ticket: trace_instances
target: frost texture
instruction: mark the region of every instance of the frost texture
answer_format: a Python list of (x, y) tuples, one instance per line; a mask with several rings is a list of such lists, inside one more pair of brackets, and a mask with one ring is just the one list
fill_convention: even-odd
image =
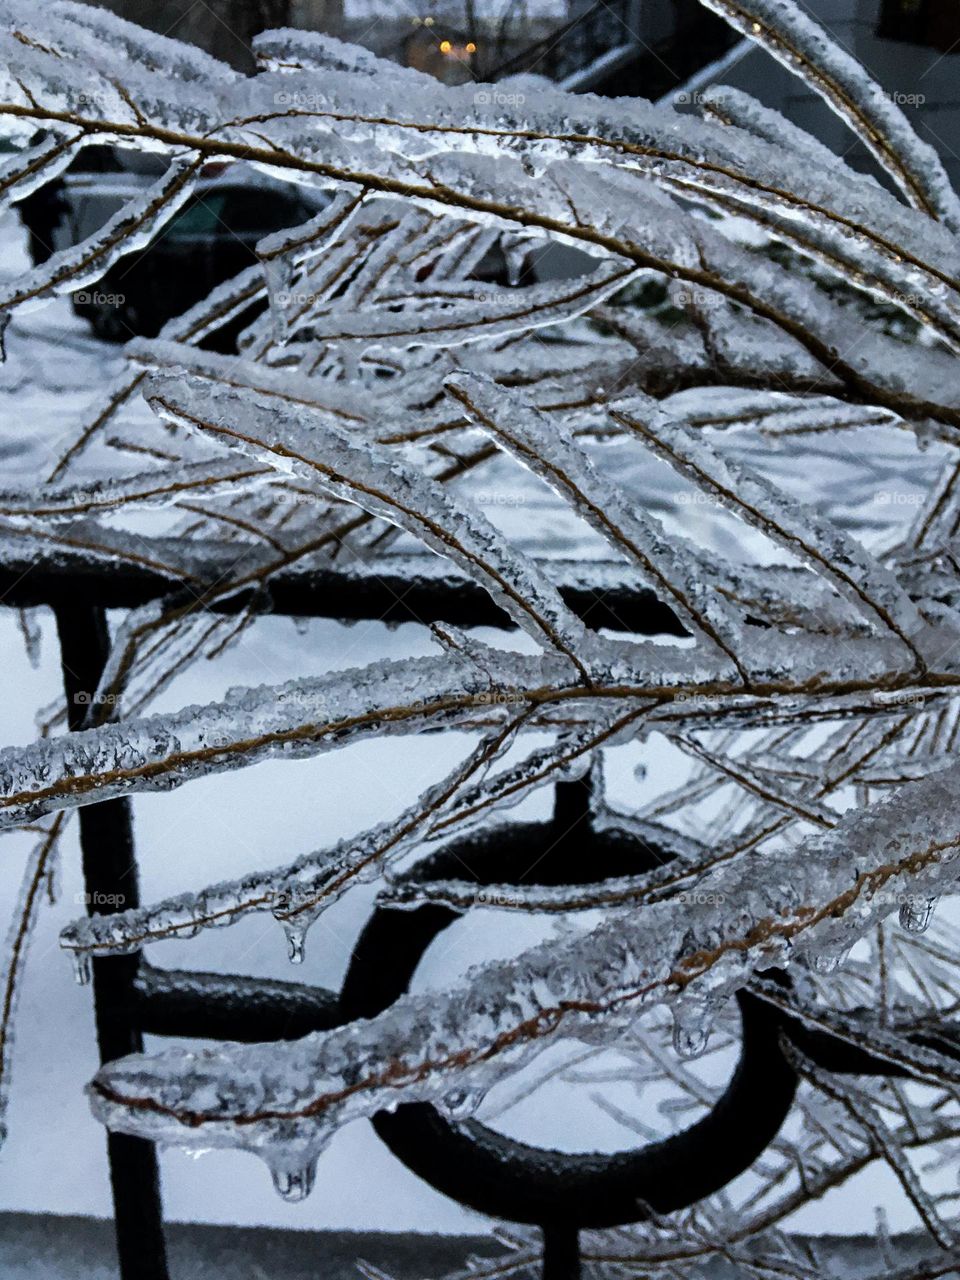
[[(345, 750), (364, 738), (458, 729), (463, 751), (405, 812), (347, 840), (132, 911), (74, 921), (61, 937), (78, 966), (269, 910), (297, 963), (312, 920), (359, 882), (376, 882), (381, 905), (497, 909), (505, 930), (525, 911), (566, 922), (549, 943), (471, 972), (455, 989), (404, 998), (380, 1016), (298, 1042), (147, 1054), (105, 1067), (90, 1090), (96, 1113), (112, 1127), (169, 1142), (246, 1147), (268, 1159), (278, 1193), (293, 1201), (309, 1193), (316, 1159), (338, 1125), (405, 1099), (426, 1099), (461, 1121), (555, 1040), (571, 1039), (576, 1056), (614, 1045), (638, 1082), (671, 1080), (689, 1107), (705, 1099), (688, 1060), (734, 1042), (728, 996), (748, 985), (797, 1024), (831, 1027), (941, 1093), (926, 1110), (858, 1079), (838, 1082), (797, 1053), (803, 1138), (777, 1140), (756, 1175), (774, 1202), (716, 1198), (679, 1221), (642, 1223), (617, 1244), (626, 1273), (688, 1275), (697, 1258), (716, 1256), (748, 1273), (751, 1232), (782, 1262), (777, 1223), (875, 1158), (884, 1160), (941, 1252), (954, 1248), (943, 1199), (926, 1186), (906, 1153), (950, 1150), (955, 1067), (922, 1033), (957, 996), (946, 915), (957, 872), (960, 633), (957, 356), (960, 351), (960, 209), (939, 165), (879, 89), (788, 0), (709, 1), (815, 86), (853, 125), (902, 188), (906, 204), (743, 95), (716, 91), (701, 120), (652, 103), (568, 95), (546, 84), (483, 103), (475, 85), (451, 87), (320, 35), (278, 30), (257, 38), (260, 73), (244, 78), (200, 53), (79, 4), (9, 2), (0, 21), (0, 133), (18, 149), (0, 168), (0, 198), (22, 200), (92, 142), (152, 152), (170, 162), (163, 178), (95, 236), (6, 287), (5, 311), (84, 283), (151, 238), (182, 203), (203, 163), (242, 158), (259, 173), (309, 186), (321, 211), (258, 245), (259, 261), (149, 340), (128, 345), (125, 369), (35, 489), (0, 493), (0, 562), (12, 577), (31, 565), (148, 575), (164, 594), (126, 617), (82, 731), (65, 734), (52, 711), (37, 742), (0, 751), (0, 826), (13, 829), (86, 803), (167, 787), (264, 759)], [(158, 715), (152, 702), (191, 661), (219, 657), (278, 595), (302, 585), (376, 594), (437, 653), (229, 693), (217, 702)], [(419, 860), (463, 837), (511, 831), (511, 807), (552, 781), (589, 778), (593, 836), (632, 842), (652, 857), (607, 881), (486, 886), (420, 875)], [(517, 643), (401, 611), (406, 593), (428, 588), (491, 604), (490, 621), (527, 632)], [(7, 1086), (12, 1007), (43, 868), (35, 853), (10, 933), (0, 1092)], [(607, 801), (601, 785), (628, 751), (639, 778), (672, 760), (669, 784)], [(537, 258), (559, 245), (583, 254), (568, 280), (530, 282)], [(236, 356), (198, 349), (244, 315)], [(529, 1264), (529, 1241), (518, 1235), (515, 1261)], [(791, 990), (761, 975), (786, 968)], [(158, 531), (138, 529), (144, 506)]]

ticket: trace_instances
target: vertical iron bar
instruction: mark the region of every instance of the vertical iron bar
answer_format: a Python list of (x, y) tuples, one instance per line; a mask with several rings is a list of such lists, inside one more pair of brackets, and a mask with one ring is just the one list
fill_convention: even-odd
[[(168, 1280), (158, 1165), (154, 1143), (126, 1135), (107, 1133), (107, 1148), (113, 1199), (120, 1280)], [(121, 798), (81, 807), (79, 814), (80, 840), (88, 912), (106, 913), (139, 906), (137, 870), (129, 802)], [(110, 643), (105, 611), (96, 605), (59, 606), (56, 611), (69, 729), (80, 730), (108, 657)], [(93, 1000), (101, 1063), (142, 1050), (142, 1036), (135, 1020), (134, 985), (140, 958), (139, 954), (92, 960)]]
[(579, 779), (555, 783), (554, 791), (553, 823), (556, 831), (557, 842), (565, 843), (568, 838), (580, 846), (587, 836), (591, 813), (591, 802), (593, 790), (592, 769)]
[(577, 1227), (564, 1224), (550, 1224), (543, 1227), (544, 1250), (542, 1280), (581, 1280), (581, 1264), (579, 1244), (579, 1233)]

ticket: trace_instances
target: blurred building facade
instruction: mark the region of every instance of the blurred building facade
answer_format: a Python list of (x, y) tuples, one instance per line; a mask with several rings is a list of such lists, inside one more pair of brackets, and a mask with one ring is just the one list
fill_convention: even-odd
[[(832, 33), (842, 47), (852, 52), (910, 119), (920, 136), (940, 153), (954, 186), (960, 189), (960, 0), (804, 0), (804, 8)], [(731, 56), (689, 83), (686, 96), (695, 103), (697, 91), (713, 83), (742, 89), (817, 136), (856, 167), (876, 173), (874, 163), (843, 122), (802, 81), (754, 45), (744, 42)]]
[[(143, 26), (196, 44), (237, 67), (252, 71), (251, 38), (269, 27), (290, 26), (320, 31), (360, 43), (380, 55), (431, 74), (448, 83), (534, 75), (558, 82), (568, 89), (657, 99), (687, 88), (690, 101), (709, 83), (727, 83), (748, 92), (818, 136), (857, 165), (868, 169), (872, 163), (836, 116), (793, 75), (748, 41), (738, 46), (730, 28), (695, 0), (99, 0), (100, 4)], [(869, 70), (942, 156), (956, 185), (960, 179), (960, 0), (804, 0), (804, 8), (829, 29)]]

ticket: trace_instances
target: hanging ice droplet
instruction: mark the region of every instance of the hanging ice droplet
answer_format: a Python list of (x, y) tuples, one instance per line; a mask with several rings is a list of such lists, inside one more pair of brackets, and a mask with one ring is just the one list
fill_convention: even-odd
[(939, 900), (939, 895), (929, 897), (913, 897), (902, 903), (899, 909), (899, 922), (902, 928), (910, 933), (921, 934), (928, 928)]
[(85, 986), (90, 982), (92, 974), (92, 963), (90, 953), (86, 951), (78, 950), (73, 953), (73, 959), (75, 979), (78, 985)]
[(704, 1007), (688, 1008), (677, 1006), (674, 1010), (673, 1047), (678, 1056), (685, 1059), (693, 1059), (703, 1055), (709, 1041), (710, 1031), (709, 1015)]
[(296, 1203), (304, 1200), (310, 1193), (314, 1184), (316, 1168), (316, 1160), (307, 1160), (300, 1166), (277, 1165), (270, 1168), (274, 1187), (281, 1198), (290, 1203)]
[(304, 960), (305, 950), (306, 928), (301, 925), (283, 921), (283, 927), (287, 942), (289, 963), (297, 965), (302, 964)]
[(437, 1100), (436, 1105), (438, 1110), (447, 1118), (455, 1121), (468, 1119), (476, 1114), (485, 1096), (485, 1091), (481, 1089), (462, 1086), (452, 1090)]

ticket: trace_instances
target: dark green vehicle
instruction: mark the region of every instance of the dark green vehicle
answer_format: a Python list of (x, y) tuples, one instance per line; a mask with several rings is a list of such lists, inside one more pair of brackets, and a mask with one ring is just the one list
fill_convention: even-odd
[[(208, 166), (186, 204), (148, 245), (119, 259), (98, 282), (76, 292), (71, 299), (75, 312), (88, 320), (99, 338), (120, 342), (135, 336), (156, 336), (164, 324), (207, 296), (214, 287), (256, 262), (255, 244), (268, 234), (306, 221), (324, 207), (329, 198), (325, 193), (270, 180), (243, 164)], [(81, 153), (82, 168), (77, 164), (60, 179), (19, 203), (19, 213), (30, 234), (30, 253), (36, 263), (96, 232), (109, 218), (164, 172), (162, 160), (92, 146)], [(218, 347), (231, 347), (237, 332), (254, 318), (255, 308), (219, 334)]]

